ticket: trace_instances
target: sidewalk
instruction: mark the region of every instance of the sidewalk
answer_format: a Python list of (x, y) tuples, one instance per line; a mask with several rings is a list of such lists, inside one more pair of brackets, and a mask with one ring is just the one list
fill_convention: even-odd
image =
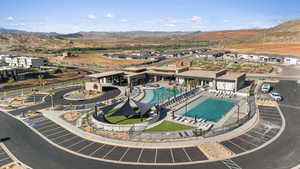
[(246, 132), (252, 128), (251, 126), (253, 126), (257, 122), (258, 118), (255, 117), (253, 118), (241, 127), (229, 132), (222, 135), (206, 138), (204, 139), (203, 137), (193, 138), (193, 140), (183, 140), (171, 142), (157, 142), (153, 143), (147, 142), (138, 142), (127, 140), (122, 140), (105, 137), (84, 131), (84, 130), (78, 128), (62, 119), (61, 117), (65, 112), (42, 111), (43, 115), (49, 119), (56, 123), (62, 127), (77, 135), (94, 142), (109, 144), (114, 145), (125, 147), (144, 148), (165, 148), (186, 147), (195, 146), (205, 142), (212, 141), (217, 142), (233, 138), (238, 136)]

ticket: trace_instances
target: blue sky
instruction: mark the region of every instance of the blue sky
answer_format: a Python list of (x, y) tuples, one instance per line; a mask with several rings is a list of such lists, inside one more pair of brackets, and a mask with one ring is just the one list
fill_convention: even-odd
[(287, 20), (300, 19), (299, 0), (237, 0), (1, 0), (0, 13), (0, 27), (20, 29), (29, 31), (48, 32), (71, 33), (81, 31), (132, 31), (136, 30), (157, 31), (206, 31), (236, 29), (261, 28), (271, 27)]

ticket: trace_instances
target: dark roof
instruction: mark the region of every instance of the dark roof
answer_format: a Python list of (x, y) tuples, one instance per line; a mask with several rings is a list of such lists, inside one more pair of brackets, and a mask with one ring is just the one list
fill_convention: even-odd
[(123, 104), (118, 110), (111, 115), (112, 116), (126, 116), (133, 115), (137, 115), (137, 114), (133, 108), (130, 104), (130, 100), (128, 98), (124, 104), (122, 103), (120, 104)]
[[(146, 104), (135, 101), (129, 98), (125, 100), (127, 101), (121, 101), (110, 105), (102, 108), (100, 109), (106, 114), (115, 107), (119, 105), (120, 105), (120, 108), (113, 113), (112, 116), (120, 116), (137, 115), (143, 115), (149, 111), (153, 105), (149, 104)], [(133, 102), (140, 111), (138, 114), (134, 109), (134, 107), (129, 103), (132, 102)]]
[(151, 104), (147, 104), (139, 102), (133, 100), (134, 104), (136, 104), (140, 111), (141, 111), (140, 114), (143, 115), (149, 111), (153, 105)]
[(100, 108), (100, 110), (101, 110), (106, 114), (112, 109), (116, 106), (123, 102), (124, 101), (120, 101), (115, 103), (114, 103), (110, 105)]

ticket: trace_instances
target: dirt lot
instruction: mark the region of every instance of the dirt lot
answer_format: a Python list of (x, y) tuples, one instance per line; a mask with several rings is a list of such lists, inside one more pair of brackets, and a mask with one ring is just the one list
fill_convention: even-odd
[(293, 44), (280, 43), (274, 44), (268, 43), (270, 44), (265, 44), (263, 47), (262, 44), (256, 44), (240, 45), (228, 47), (226, 47), (226, 50), (230, 50), (239, 52), (244, 53), (267, 53), (274, 54), (291, 55), (300, 56), (300, 44), (293, 43)]
[[(77, 72), (68, 72), (56, 74), (52, 74), (53, 78), (45, 79), (42, 80), (42, 84), (43, 83), (46, 85), (50, 83), (52, 83), (69, 80), (73, 79), (77, 79), (85, 76), (87, 74), (84, 72), (79, 72), (75, 71)], [(37, 86), (41, 85), (40, 82), (36, 79), (31, 79), (29, 80), (17, 81), (12, 84), (8, 84), (6, 83), (4, 84), (0, 84), (0, 88), (16, 88), (20, 86), (24, 87), (25, 86)]]
[(52, 62), (60, 62), (69, 64), (73, 64), (82, 65), (82, 64), (87, 65), (93, 65), (112, 66), (116, 66), (125, 65), (138, 64), (142, 63), (145, 61), (133, 60), (115, 60), (106, 58), (101, 55), (103, 54), (97, 53), (90, 53), (86, 54), (77, 54), (79, 55), (75, 57), (71, 57), (63, 59), (62, 59), (58, 57), (49, 57), (49, 61)]

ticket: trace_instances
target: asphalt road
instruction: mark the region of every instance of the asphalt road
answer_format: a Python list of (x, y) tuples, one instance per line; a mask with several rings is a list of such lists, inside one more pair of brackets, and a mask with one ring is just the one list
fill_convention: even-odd
[[(32, 167), (38, 169), (83, 169), (87, 168), (92, 169), (110, 169), (114, 168), (125, 169), (131, 169), (140, 168), (151, 169), (155, 168), (162, 169), (167, 169), (171, 168), (180, 169), (226, 169), (228, 165), (228, 160), (227, 162), (227, 166), (221, 161), (217, 162), (180, 166), (134, 166), (121, 164), (121, 165), (86, 159), (63, 151), (51, 145), (44, 140), (20, 122), (0, 112), (0, 137), (10, 137), (11, 139), (4, 144), (11, 150), (18, 159)], [(282, 93), (285, 99), (282, 103), (281, 107), (287, 122), (286, 128), (280, 137), (276, 141), (264, 148), (250, 154), (235, 158), (229, 161), (231, 165), (235, 165), (241, 168), (252, 169), (281, 169), (290, 168), (300, 163), (300, 117), (300, 111), (299, 109), (287, 107), (287, 105), (296, 106), (296, 107), (300, 106), (299, 100), (300, 96), (300, 86), (294, 82), (288, 81), (284, 81), (275, 86), (276, 90)]]
[[(67, 100), (62, 97), (67, 93), (76, 90), (78, 90), (82, 87), (78, 86), (74, 86), (72, 87), (71, 87), (56, 89), (52, 91), (49, 91), (55, 93), (53, 97), (53, 102), (54, 106), (57, 105), (78, 105), (89, 104), (104, 101), (108, 99), (114, 98), (120, 94), (121, 92), (119, 89), (115, 88), (110, 88), (112, 89), (108, 91), (97, 97), (90, 99), (79, 101), (81, 100)], [(17, 115), (21, 114), (22, 112), (26, 112), (30, 110), (39, 110), (47, 108), (52, 106), (51, 100), (51, 96), (46, 96), (43, 102), (39, 104), (28, 107), (15, 110), (9, 112), (10, 114)]]

